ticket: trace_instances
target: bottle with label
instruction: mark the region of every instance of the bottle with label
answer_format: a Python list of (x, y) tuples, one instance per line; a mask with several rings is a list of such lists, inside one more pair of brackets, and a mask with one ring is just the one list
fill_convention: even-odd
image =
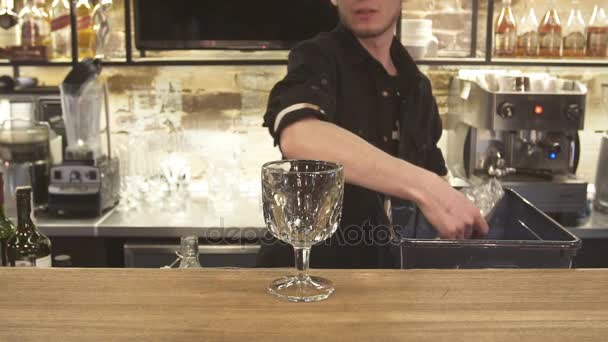
[(31, 187), (20, 187), (16, 189), (17, 212), (17, 226), (15, 235), (8, 240), (7, 247), (8, 257), (10, 265), (16, 267), (51, 267), (51, 243), (48, 237), (39, 232), (31, 218)]
[(557, 11), (556, 0), (550, 0), (550, 7), (542, 19), (538, 29), (539, 35), (539, 55), (543, 57), (561, 57), (562, 37), (562, 28), (560, 19)]
[(586, 41), (586, 33), (585, 35), (586, 24), (579, 6), (579, 0), (573, 0), (572, 5), (564, 31), (563, 44), (563, 51), (562, 55), (565, 57), (585, 57)]
[(3, 193), (4, 187), (3, 180), (3, 176), (0, 172), (0, 266), (8, 266), (7, 243), (10, 238), (14, 236), (15, 232), (16, 232), (14, 224), (5, 216), (4, 209), (4, 197)]
[(512, 12), (511, 4), (511, 0), (503, 0), (502, 2), (503, 6), (496, 20), (494, 30), (495, 33), (494, 38), (494, 55), (501, 57), (514, 57), (516, 49), (517, 25)]
[(603, 6), (595, 5), (593, 11), (587, 30), (587, 44), (586, 55), (592, 57), (608, 57), (608, 17), (606, 13), (606, 10)]
[[(50, 28), (48, 15), (43, 7), (38, 6), (41, 4), (40, 0), (25, 0), (23, 8), (19, 13), (19, 18), (21, 29), (21, 45), (34, 47), (37, 46), (46, 46), (49, 42)], [(42, 0), (42, 6), (44, 3)]]
[(39, 26), (40, 28), (40, 41), (39, 45), (47, 47), (50, 49), (51, 45), (51, 41), (50, 32), (51, 32), (50, 25), (50, 14), (47, 8), (46, 0), (36, 0), (35, 4), (36, 4), (35, 8), (37, 17), (40, 22)]
[(517, 50), (516, 52), (517, 56), (526, 57), (538, 57), (538, 47), (539, 43), (538, 38), (538, 29), (539, 25), (533, 2), (535, 1), (531, 0), (524, 5), (527, 7), (525, 13), (521, 18), (517, 27), (518, 32), (517, 45)]
[(57, 59), (67, 59), (71, 58), (71, 42), (70, 19), (70, 5), (69, 0), (53, 0), (50, 11), (51, 25), (51, 48), (52, 58)]
[(1, 0), (2, 7), (0, 10), (0, 48), (5, 49), (12, 46), (16, 46), (20, 45), (20, 40), (18, 28), (19, 19), (18, 15), (14, 10), (14, 0)]
[(95, 33), (93, 29), (92, 14), (93, 7), (90, 0), (79, 0), (76, 4), (77, 25), (78, 33), (78, 49), (79, 59), (90, 58), (95, 58), (95, 46), (96, 44)]
[(37, 41), (39, 40), (40, 32), (39, 28), (35, 19), (34, 18), (34, 13), (33, 9), (34, 5), (34, 0), (25, 0), (24, 5), (19, 14), (19, 19), (21, 30), (21, 44), (24, 46), (35, 46)]

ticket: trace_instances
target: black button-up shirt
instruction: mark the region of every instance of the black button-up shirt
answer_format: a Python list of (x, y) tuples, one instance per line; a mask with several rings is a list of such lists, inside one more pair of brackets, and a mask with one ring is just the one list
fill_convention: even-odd
[[(395, 38), (389, 51), (398, 72), (398, 76), (390, 76), (379, 62), (373, 58), (348, 29), (340, 25), (334, 30), (301, 43), (292, 50), (289, 56), (288, 72), (284, 79), (275, 85), (270, 94), (264, 123), (278, 145), (282, 130), (290, 124), (303, 118), (314, 117), (334, 123), (361, 137), (385, 152), (443, 176), (447, 173), (442, 153), (436, 146), (443, 130), (429, 81), (419, 70), (400, 42)], [(353, 225), (361, 226), (367, 223), (373, 226), (388, 223), (382, 204), (383, 196), (371, 190), (348, 184), (345, 188), (342, 227)]]

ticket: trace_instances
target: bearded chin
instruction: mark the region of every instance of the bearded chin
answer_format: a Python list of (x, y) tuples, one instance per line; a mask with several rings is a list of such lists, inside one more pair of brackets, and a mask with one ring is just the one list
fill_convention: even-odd
[(345, 18), (341, 14), (340, 16), (342, 23), (345, 23), (347, 27), (351, 30), (356, 37), (362, 39), (366, 39), (375, 38), (381, 36), (393, 28), (393, 25), (396, 21), (399, 16), (398, 12), (397, 15), (393, 17), (391, 21), (388, 22), (385, 26), (380, 29), (370, 30), (357, 30), (351, 26)]
[(362, 39), (366, 39), (375, 38), (382, 35), (386, 30), (353, 30), (354, 35), (358, 38)]

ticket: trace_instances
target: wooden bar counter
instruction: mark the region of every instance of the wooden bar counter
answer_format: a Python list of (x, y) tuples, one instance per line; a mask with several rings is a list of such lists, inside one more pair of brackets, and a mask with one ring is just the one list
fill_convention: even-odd
[(210, 270), (81, 269), (18, 269), (0, 268), (0, 341), (208, 341), (225, 340), (248, 341), (420, 341), (608, 341), (608, 270), (313, 270), (312, 274), (324, 276), (334, 281), (336, 292), (330, 299), (316, 303), (287, 303), (274, 298), (266, 293), (267, 283), (291, 270), (232, 269)]

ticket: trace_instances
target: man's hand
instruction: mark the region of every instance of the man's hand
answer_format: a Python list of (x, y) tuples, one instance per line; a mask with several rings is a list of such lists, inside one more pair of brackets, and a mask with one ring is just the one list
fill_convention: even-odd
[(423, 177), (421, 184), (421, 191), (417, 204), (427, 219), (437, 230), (440, 238), (451, 239), (458, 239), (481, 238), (487, 236), (489, 228), (479, 209), (474, 206), (465, 196), (458, 191), (453, 189), (445, 180), (428, 171)]
[(463, 195), (454, 189), (444, 180), (435, 174), (395, 157), (389, 155), (350, 132), (331, 123), (310, 118), (296, 122), (283, 130), (280, 141), (282, 152), (286, 157), (296, 159), (312, 159), (333, 161), (344, 165), (347, 182), (385, 194), (416, 202), (428, 220), (439, 232), (441, 238), (459, 239), (486, 236), (488, 227), (479, 210)]

